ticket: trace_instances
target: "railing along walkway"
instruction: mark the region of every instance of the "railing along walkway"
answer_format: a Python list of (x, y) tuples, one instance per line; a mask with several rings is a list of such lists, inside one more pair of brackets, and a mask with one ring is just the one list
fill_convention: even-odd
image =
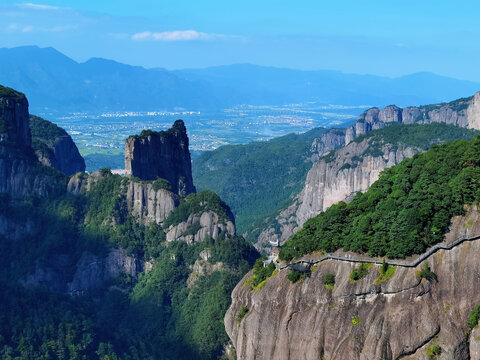
[[(309, 270), (311, 266), (329, 259), (357, 263), (368, 263), (381, 264), (383, 263), (383, 259), (369, 257), (360, 255), (356, 256), (349, 255), (327, 254), (315, 259), (311, 259), (301, 258), (286, 264), (280, 264), (275, 261), (274, 263), (277, 269), (281, 270), (288, 267), (303, 272)], [(389, 265), (405, 267), (414, 267), (439, 250), (450, 250), (455, 247), (464, 242), (478, 240), (480, 239), (480, 235), (468, 238), (460, 238), (448, 244), (443, 243), (439, 243), (433, 246), (417, 258), (409, 262), (402, 260), (390, 260), (386, 258), (385, 260)], [(303, 263), (307, 267), (301, 266)]]

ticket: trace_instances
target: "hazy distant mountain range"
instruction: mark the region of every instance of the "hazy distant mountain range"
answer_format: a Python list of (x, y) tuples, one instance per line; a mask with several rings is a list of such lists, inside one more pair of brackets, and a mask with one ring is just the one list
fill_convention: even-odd
[(363, 75), (347, 74), (336, 71), (306, 71), (242, 64), (207, 68), (170, 71), (163, 69), (146, 69), (142, 67), (126, 65), (110, 60), (94, 58), (82, 63), (78, 63), (52, 48), (41, 48), (34, 46), (0, 49), (0, 84), (12, 87), (27, 94), (33, 111), (51, 110), (64, 111), (145, 110), (171, 110), (178, 108), (201, 110), (221, 109), (241, 104), (264, 105), (277, 105), (313, 101), (327, 104), (383, 106), (394, 103), (400, 106), (434, 103), (470, 95), (480, 89), (480, 83), (449, 78), (430, 73), (418, 73), (397, 78)]

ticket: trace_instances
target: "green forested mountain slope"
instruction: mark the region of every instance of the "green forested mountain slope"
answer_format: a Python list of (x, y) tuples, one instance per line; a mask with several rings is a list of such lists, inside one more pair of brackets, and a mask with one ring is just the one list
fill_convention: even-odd
[(295, 234), (282, 248), (280, 257), (287, 260), (318, 250), (333, 251), (339, 248), (368, 254), (374, 256), (403, 257), (424, 252), (427, 247), (442, 240), (444, 234), (448, 228), (452, 216), (463, 214), (463, 205), (480, 201), (480, 136), (469, 141), (461, 140), (441, 145), (435, 145), (425, 153), (418, 155), (384, 171), (378, 180), (364, 194), (359, 194), (348, 204), (341, 202), (331, 207), (326, 211), (307, 221), (302, 229)]
[[(11, 201), (3, 193), (0, 219), (15, 224), (20, 230), (27, 226), (31, 229), (14, 241), (0, 235), (0, 249), (5, 270), (0, 273), (0, 284), (3, 290), (0, 296), (0, 359), (215, 359), (220, 356), (228, 339), (223, 326), (223, 316), (231, 301), (230, 294), (236, 284), (257, 258), (257, 252), (242, 238), (229, 238), (224, 236), (189, 245), (183, 242), (166, 243), (163, 229), (154, 223), (149, 226), (139, 225), (125, 210), (125, 205), (118, 196), (119, 188), (126, 179), (104, 170), (101, 178), (87, 194), (76, 196), (59, 191), (60, 195), (44, 199), (33, 198), (21, 203)], [(60, 267), (66, 280), (73, 276), (78, 259), (87, 251), (100, 256), (112, 247), (121, 247), (141, 261), (153, 260), (153, 269), (147, 273), (141, 273), (138, 280), (122, 273), (94, 292), (72, 297), (42, 288), (23, 287), (22, 283), (27, 275), (32, 273), (38, 265), (46, 269)], [(187, 283), (193, 264), (200, 259), (200, 252), (207, 249), (211, 252), (209, 262), (225, 264), (222, 269), (201, 277), (188, 288)], [(212, 195), (207, 198), (211, 207), (219, 209), (224, 205), (219, 198)], [(199, 204), (192, 193), (190, 201)]]
[(287, 200), (300, 191), (306, 175), (312, 164), (307, 158), (311, 156), (310, 149), (313, 139), (321, 136), (326, 130), (322, 128), (317, 128), (300, 135), (291, 134), (265, 142), (256, 142), (245, 145), (227, 145), (210, 152), (205, 152), (195, 159), (192, 164), (194, 181), (197, 189), (210, 189), (218, 193), (221, 197), (231, 208), (236, 217), (237, 228), (239, 233), (243, 233), (253, 221), (265, 216), (282, 206)]

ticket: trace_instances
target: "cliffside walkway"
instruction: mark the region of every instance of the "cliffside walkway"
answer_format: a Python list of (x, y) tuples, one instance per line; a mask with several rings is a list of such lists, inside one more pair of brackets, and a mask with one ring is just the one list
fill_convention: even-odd
[[(382, 259), (359, 255), (358, 256), (333, 254), (327, 254), (314, 259), (301, 258), (286, 264), (279, 264), (278, 262), (274, 262), (277, 269), (281, 270), (288, 267), (295, 270), (303, 272), (308, 271), (313, 265), (329, 259), (355, 263), (372, 263), (381, 265), (383, 262), (383, 257)], [(415, 267), (429, 257), (439, 250), (449, 250), (467, 241), (480, 240), (480, 235), (467, 238), (460, 238), (448, 244), (443, 243), (439, 243), (429, 248), (426, 252), (409, 262), (402, 260), (390, 260), (386, 257), (385, 260), (389, 265), (405, 267)]]

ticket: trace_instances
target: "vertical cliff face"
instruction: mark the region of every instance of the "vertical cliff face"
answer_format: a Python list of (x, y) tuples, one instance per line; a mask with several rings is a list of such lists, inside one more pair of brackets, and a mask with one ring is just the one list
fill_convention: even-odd
[(356, 124), (347, 129), (345, 143), (346, 145), (355, 138), (364, 134), (372, 130), (378, 129), (393, 123), (413, 124), (414, 123), (424, 124), (437, 123), (442, 123), (454, 125), (464, 128), (475, 129), (480, 130), (480, 92), (477, 92), (473, 97), (463, 98), (447, 103), (437, 104), (415, 107), (400, 108), (394, 105), (388, 106), (383, 109), (374, 108), (369, 109), (359, 116)]
[(385, 143), (376, 154), (368, 154), (371, 139), (366, 139), (358, 143), (353, 142), (346, 146), (337, 150), (332, 156), (324, 157), (314, 164), (312, 169), (308, 172), (304, 187), (300, 193), (296, 196), (291, 205), (279, 212), (272, 224), (260, 233), (256, 245), (257, 249), (261, 249), (271, 241), (283, 243), (292, 235), (302, 227), (306, 220), (317, 215), (339, 201), (349, 201), (358, 192), (366, 191), (378, 178), (381, 171), (396, 164), (422, 150), (418, 148)]
[(158, 189), (151, 183), (146, 183), (131, 181), (128, 185), (126, 196), (126, 200), (129, 213), (133, 215), (139, 222), (148, 225), (153, 222), (161, 225), (168, 216), (179, 204), (179, 196), (166, 189)]
[(12, 89), (6, 87), (0, 86), (0, 144), (9, 144), (23, 148), (31, 146), (31, 137), (29, 125), (28, 106), (28, 102), (25, 95)]
[(311, 159), (317, 162), (320, 157), (325, 155), (329, 152), (338, 148), (345, 145), (347, 129), (330, 129), (324, 134), (319, 138), (314, 139), (312, 143), (310, 151), (313, 155)]
[[(433, 145), (461, 138), (472, 138), (477, 132), (445, 124), (436, 124), (420, 125), (415, 125), (389, 127), (370, 132), (356, 139), (345, 146), (323, 157), (313, 165), (307, 175), (304, 187), (288, 207), (280, 211), (276, 215), (259, 235), (256, 247), (260, 250), (271, 241), (285, 242), (290, 236), (301, 228), (306, 221), (324, 211), (332, 205), (341, 201), (350, 201), (356, 193), (366, 191), (379, 177), (381, 171), (421, 152)], [(389, 120), (398, 117), (394, 112), (390, 112)]]
[(79, 172), (85, 172), (85, 162), (72, 139), (65, 130), (46, 120), (36, 116), (30, 116), (30, 127), (32, 135), (32, 146), (40, 162), (45, 165), (53, 167), (69, 176)]
[(185, 126), (182, 120), (177, 120), (170, 130), (157, 132), (149, 131), (144, 131), (139, 135), (131, 136), (126, 140), (125, 149), (125, 166), (127, 175), (137, 177), (143, 180), (154, 180), (158, 178), (162, 178), (169, 181), (174, 192), (182, 196), (195, 192), (195, 188), (193, 184), (191, 165), (191, 159), (189, 149), (189, 142)]
[[(331, 129), (321, 136), (313, 141), (311, 149), (313, 161), (317, 161), (312, 167), (307, 176), (303, 190), (295, 197), (287, 208), (280, 210), (274, 218), (267, 219), (266, 225), (257, 238), (256, 247), (260, 250), (270, 242), (285, 241), (302, 226), (305, 221), (323, 211), (336, 202), (350, 199), (352, 195), (358, 192), (367, 190), (371, 183), (377, 180), (380, 172), (385, 168), (395, 165), (406, 157), (410, 157), (419, 152), (425, 146), (411, 147), (404, 147), (386, 143), (383, 148), (364, 157), (370, 140), (355, 144), (354, 140), (375, 130), (379, 130), (393, 124), (427, 124), (440, 123), (458, 126), (460, 128), (480, 130), (480, 91), (473, 96), (446, 103), (422, 106), (418, 107), (408, 107), (404, 109), (391, 105), (383, 109), (373, 108), (367, 110), (359, 116), (355, 124), (346, 129)], [(432, 133), (432, 139), (425, 139), (424, 143), (432, 145), (436, 143), (436, 134)], [(341, 148), (337, 152), (322, 159), (328, 152)]]
[(65, 180), (48, 171), (39, 163), (34, 154), (31, 144), (32, 143), (29, 123), (28, 102), (24, 95), (14, 90), (0, 86), (0, 193), (6, 193), (12, 200), (23, 199), (27, 196), (36, 196), (45, 197), (54, 191), (59, 189), (58, 184)]
[[(449, 250), (439, 250), (413, 268), (397, 266), (391, 279), (382, 282), (376, 281), (379, 275), (379, 266), (373, 265), (367, 272), (365, 277), (357, 281), (350, 280), (350, 274), (359, 265), (348, 261), (330, 260), (319, 263), (308, 278), (295, 284), (286, 279), (289, 270), (285, 269), (269, 279), (261, 290), (251, 292), (251, 287), (244, 283), (253, 275), (248, 273), (232, 292), (232, 304), (225, 317), (226, 330), (236, 348), (238, 360), (255, 359), (277, 359), (282, 360), (305, 359), (349, 359), (356, 360), (431, 359), (427, 353), (428, 349), (438, 345), (443, 350), (439, 359), (478, 359), (480, 341), (478, 329), (472, 330), (466, 325), (471, 312), (480, 301), (480, 287), (471, 285), (478, 283), (478, 260), (476, 255), (480, 248), (480, 239), (464, 242)], [(450, 232), (445, 239), (446, 244), (463, 237), (474, 237), (480, 235), (480, 220), (477, 207), (471, 207), (465, 215), (453, 218)], [(417, 275), (426, 263), (438, 279), (423, 280)], [(335, 274), (335, 286), (330, 290), (325, 288), (321, 277), (328, 273)], [(249, 311), (239, 322), (238, 315), (243, 306)]]

